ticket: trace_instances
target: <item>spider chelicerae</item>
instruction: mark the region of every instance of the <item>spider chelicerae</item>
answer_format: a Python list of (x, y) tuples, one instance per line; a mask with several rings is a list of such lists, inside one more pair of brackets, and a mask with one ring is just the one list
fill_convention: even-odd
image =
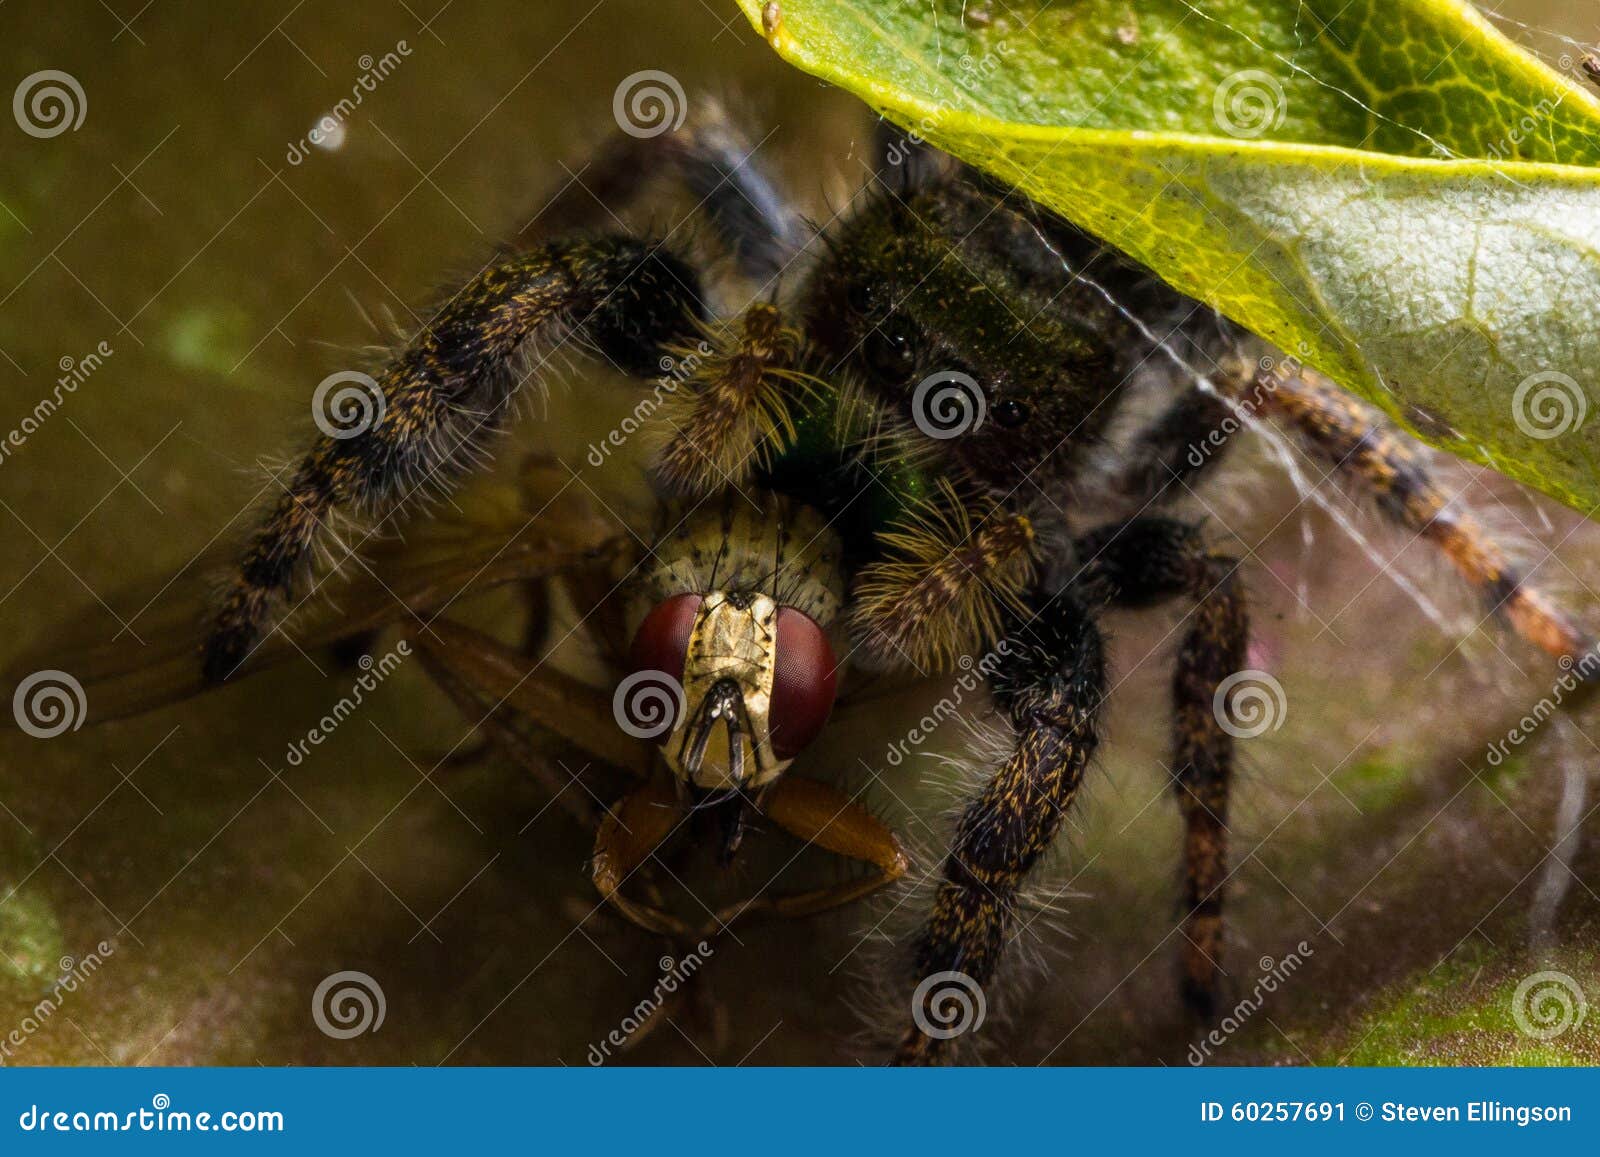
[[(603, 898), (644, 929), (690, 939), (759, 912), (803, 917), (900, 880), (909, 864), (894, 834), (852, 795), (790, 770), (855, 678), (969, 669), (979, 655), (1003, 749), (956, 820), (931, 906), (905, 955), (899, 1063), (934, 1063), (950, 1054), (935, 976), (988, 985), (1013, 934), (1020, 888), (1057, 836), (1095, 749), (1107, 682), (1097, 618), (1104, 608), (1187, 603), (1172, 681), (1172, 792), (1184, 819), (1180, 992), (1198, 1012), (1212, 1009), (1221, 983), (1233, 738), (1224, 695), (1247, 665), (1247, 601), (1236, 560), (1210, 548), (1196, 526), (1161, 511), (1220, 460), (1241, 412), (1277, 419), (1395, 523), (1432, 542), (1517, 634), (1555, 656), (1578, 656), (1592, 641), (1516, 571), (1501, 548), (1430, 479), (1427, 453), (1372, 412), (1294, 361), (1263, 361), (1264, 345), (1014, 191), (885, 128), (879, 140), (900, 162), (824, 231), (805, 228), (735, 127), (708, 102), (685, 127), (659, 138), (617, 137), (586, 170), (587, 191), (614, 205), (663, 173), (690, 191), (748, 295), (739, 309), (717, 311), (706, 263), (668, 241), (589, 228), (572, 195), (550, 203), (555, 239), (510, 251), (447, 297), (422, 330), (375, 377), (368, 422), (324, 434), (289, 476), (238, 563), (192, 677), (216, 684), (263, 664), (290, 629), (282, 608), (302, 594), (317, 541), (340, 509), (384, 513), (475, 468), (521, 398), (543, 388), (550, 353), (569, 342), (653, 388), (633, 414), (653, 439), (654, 522), (573, 531), (546, 497), (515, 537), (452, 573), (527, 586), (535, 607), (549, 582), (564, 582), (619, 683), (613, 695), (555, 671), (540, 629), (517, 648), (429, 612), (461, 595), (422, 567), (382, 585), (408, 616), (426, 668), (492, 739), (537, 772), (528, 732), (552, 736), (636, 781), (612, 807), (571, 809), (597, 830), (592, 875)], [(871, 869), (834, 886), (740, 899), (697, 926), (636, 886), (666, 846), (690, 836), (732, 861), (754, 817)], [(336, 613), (299, 628), (295, 646), (375, 629), (386, 616)], [(1155, 406), (1127, 385), (1154, 364), (1165, 370)]]

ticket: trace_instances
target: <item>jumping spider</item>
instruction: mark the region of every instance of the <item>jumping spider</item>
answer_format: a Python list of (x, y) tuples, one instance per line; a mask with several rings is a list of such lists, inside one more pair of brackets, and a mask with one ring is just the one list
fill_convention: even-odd
[[(599, 821), (592, 875), (604, 898), (643, 927), (676, 935), (692, 929), (623, 886), (691, 816), (731, 859), (753, 814), (877, 870), (872, 877), (805, 893), (743, 902), (715, 915), (714, 927), (756, 909), (800, 916), (847, 901), (902, 876), (908, 864), (893, 834), (851, 797), (785, 771), (822, 729), (849, 668), (931, 674), (999, 649), (988, 680), (993, 714), (1009, 749), (959, 816), (931, 910), (909, 950), (904, 992), (936, 973), (990, 982), (1012, 932), (1019, 887), (1055, 838), (1096, 745), (1106, 683), (1097, 618), (1102, 609), (1188, 601), (1172, 684), (1172, 788), (1185, 824), (1181, 991), (1198, 1011), (1212, 1008), (1221, 974), (1233, 736), (1216, 704), (1219, 686), (1246, 667), (1247, 603), (1236, 560), (1209, 549), (1195, 525), (1156, 512), (1217, 462), (1231, 411), (1245, 395), (1367, 494), (1381, 515), (1432, 541), (1519, 635), (1556, 656), (1580, 655), (1592, 641), (1524, 579), (1471, 517), (1448, 510), (1419, 446), (1310, 371), (1259, 368), (1259, 343), (1019, 195), (932, 151), (897, 142), (908, 161), (881, 175), (834, 227), (805, 231), (737, 131), (715, 114), (659, 140), (621, 139), (600, 153), (586, 181), (616, 203), (646, 174), (669, 174), (700, 197), (713, 238), (760, 291), (736, 317), (712, 318), (707, 275), (684, 251), (648, 237), (580, 229), (511, 253), (461, 286), (379, 376), (381, 418), (354, 436), (323, 436), (294, 471), (243, 555), (203, 651), (205, 679), (228, 680), (274, 632), (277, 609), (297, 590), (322, 527), (340, 507), (381, 512), (476, 465), (520, 394), (543, 389), (541, 352), (571, 340), (634, 379), (685, 368), (653, 417), (658, 514), (648, 546), (615, 529), (575, 550), (555, 541), (525, 551), (501, 579), (576, 578), (591, 594), (595, 630), (630, 692), (654, 680), (664, 716), (634, 703), (614, 722), (611, 697), (549, 670), (539, 646), (523, 652), (436, 617), (415, 634), (428, 667), (454, 697), (515, 744), (506, 710), (641, 778)], [(1153, 417), (1123, 418), (1124, 383), (1162, 357), (1205, 372), (1172, 381)], [(905, 1007), (897, 1062), (933, 1063), (947, 1052), (932, 1007)], [(456, 596), (422, 586), (406, 595), (414, 612)], [(579, 224), (570, 196), (549, 211), (563, 225)]]

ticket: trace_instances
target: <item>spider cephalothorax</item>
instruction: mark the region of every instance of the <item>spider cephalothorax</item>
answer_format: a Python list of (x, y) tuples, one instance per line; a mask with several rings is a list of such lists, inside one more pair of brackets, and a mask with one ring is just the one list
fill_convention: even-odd
[[(228, 678), (274, 628), (274, 612), (295, 589), (321, 527), (339, 506), (386, 510), (470, 468), (520, 392), (542, 388), (540, 352), (572, 339), (634, 378), (682, 367), (670, 388), (657, 387), (654, 524), (606, 540), (575, 535), (549, 502), (534, 509), (532, 547), (521, 532), (479, 570), (539, 585), (558, 574), (582, 594), (621, 688), (642, 677), (664, 680), (664, 710), (643, 721), (613, 708), (611, 698), (549, 669), (539, 639), (522, 652), (436, 616), (414, 634), (430, 673), (527, 767), (524, 723), (643, 779), (596, 820), (595, 882), (604, 898), (644, 927), (679, 936), (697, 929), (626, 886), (695, 815), (717, 816), (724, 858), (734, 853), (749, 815), (878, 869), (872, 878), (794, 895), (757, 894), (712, 915), (711, 931), (758, 910), (803, 916), (868, 892), (907, 870), (896, 839), (856, 801), (790, 768), (823, 727), (849, 665), (927, 674), (982, 655), (1003, 750), (956, 822), (931, 909), (910, 949), (905, 992), (938, 973), (987, 984), (999, 968), (1024, 878), (1055, 839), (1097, 742), (1106, 679), (1097, 617), (1104, 606), (1186, 605), (1173, 675), (1172, 780), (1185, 828), (1181, 984), (1192, 1006), (1209, 1008), (1224, 974), (1222, 923), (1233, 734), (1216, 704), (1245, 662), (1248, 616), (1238, 565), (1160, 508), (1219, 459), (1232, 401), (1253, 390), (1254, 413), (1282, 420), (1336, 471), (1369, 489), (1381, 514), (1434, 542), (1519, 633), (1553, 655), (1577, 656), (1591, 641), (1533, 588), (1467, 514), (1449, 511), (1421, 450), (1309, 371), (1262, 375), (1246, 336), (1026, 200), (939, 159), (903, 167), (812, 243), (726, 122), (688, 125), (667, 149), (622, 141), (602, 154), (589, 179), (615, 194), (644, 174), (640, 156), (666, 166), (705, 199), (712, 230), (759, 290), (739, 315), (712, 319), (698, 263), (670, 247), (625, 234), (581, 234), (532, 245), (461, 286), (381, 373), (379, 419), (355, 436), (324, 436), (291, 474), (237, 567), (205, 648), (202, 668), (213, 682)], [(1185, 369), (1148, 421), (1118, 418), (1128, 376), (1150, 358)], [(931, 1062), (948, 1048), (921, 1004), (906, 1008), (899, 1061)], [(456, 598), (426, 575), (405, 586), (408, 615)], [(1102, 491), (1085, 474), (1088, 457), (1115, 464)], [(571, 198), (556, 198), (550, 216), (577, 225)]]

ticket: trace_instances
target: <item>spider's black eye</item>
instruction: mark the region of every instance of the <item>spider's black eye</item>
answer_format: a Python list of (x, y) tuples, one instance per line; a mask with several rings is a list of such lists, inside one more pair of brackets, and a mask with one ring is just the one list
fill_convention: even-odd
[(996, 422), (1003, 427), (1010, 429), (1018, 428), (1029, 419), (1029, 410), (1026, 405), (1010, 399), (1004, 399), (995, 404), (992, 412)]
[(863, 355), (869, 367), (878, 375), (892, 381), (902, 380), (910, 373), (916, 361), (916, 352), (912, 338), (907, 327), (892, 314), (866, 335), (863, 345)]
[(862, 282), (857, 282), (850, 285), (846, 293), (846, 302), (851, 311), (860, 316), (867, 317), (871, 315), (876, 304), (877, 295), (870, 284)]

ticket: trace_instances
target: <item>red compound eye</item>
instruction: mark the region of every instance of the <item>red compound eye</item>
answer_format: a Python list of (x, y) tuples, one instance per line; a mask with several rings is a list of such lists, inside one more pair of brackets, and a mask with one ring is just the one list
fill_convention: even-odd
[(704, 597), (695, 593), (682, 593), (668, 598), (652, 609), (640, 625), (631, 644), (630, 659), (634, 671), (661, 671), (681, 684), (691, 632)]
[(774, 680), (770, 709), (771, 744), (775, 753), (781, 759), (793, 758), (816, 737), (828, 719), (834, 701), (836, 686), (836, 663), (828, 638), (820, 626), (804, 613), (789, 607), (778, 609)]

